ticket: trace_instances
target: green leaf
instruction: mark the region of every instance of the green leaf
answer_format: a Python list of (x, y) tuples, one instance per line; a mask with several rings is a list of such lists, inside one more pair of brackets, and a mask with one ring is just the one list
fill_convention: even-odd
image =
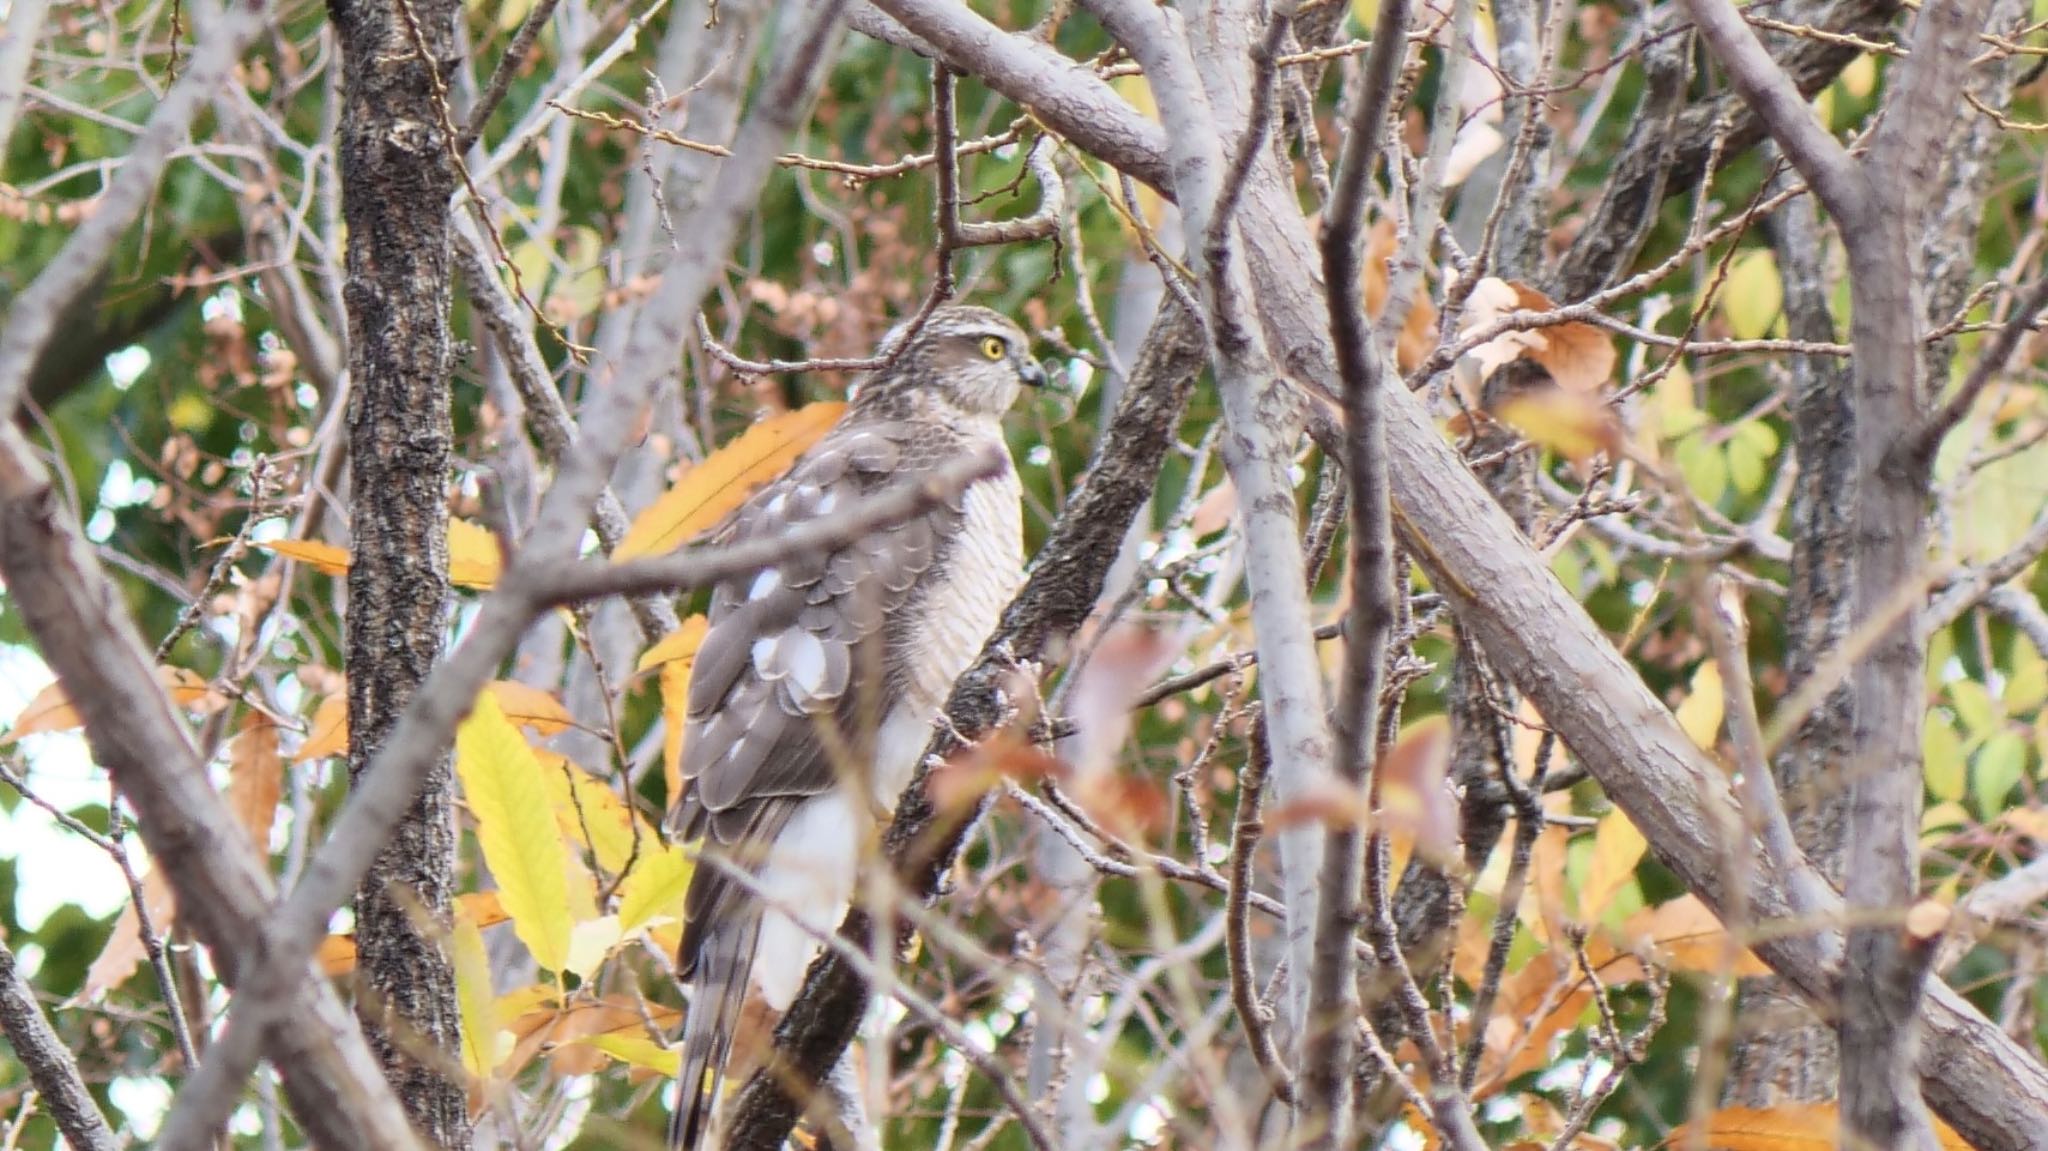
[(1707, 442), (1703, 436), (1690, 436), (1678, 442), (1674, 455), (1681, 473), (1695, 497), (1704, 503), (1711, 504), (1718, 502), (1728, 486), (1728, 468), (1726, 455), (1718, 446)]
[(1980, 816), (1988, 820), (2004, 808), (2006, 798), (2023, 777), (2027, 753), (2027, 742), (2015, 732), (2000, 732), (1991, 736), (1977, 755), (1972, 765), (1971, 792)]

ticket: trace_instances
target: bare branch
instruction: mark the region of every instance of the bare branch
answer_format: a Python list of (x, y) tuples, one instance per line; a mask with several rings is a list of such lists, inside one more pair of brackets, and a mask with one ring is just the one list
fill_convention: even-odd
[(1021, 34), (1007, 33), (963, 5), (944, 0), (876, 0), (873, 5), (937, 51), (950, 67), (978, 77), (1032, 111), (1046, 125), (1093, 154), (1156, 188), (1167, 185), (1165, 133), (1140, 115), (1105, 83), (1047, 46)]
[[(164, 693), (119, 596), (87, 549), (73, 517), (59, 505), (51, 480), (12, 421), (0, 421), (0, 572), (39, 647), (85, 718), (87, 742), (138, 814), (140, 832), (175, 889), (185, 918), (209, 949), (229, 986), (244, 987), (253, 967), (249, 945), (259, 939), (275, 895), (267, 873), (244, 832), (212, 786)], [(310, 1136), (326, 1147), (364, 1149), (413, 1146), (413, 1135), (350, 1014), (301, 956), (297, 969), (309, 977), (289, 998), (297, 1023), (277, 1036), (278, 1067), (288, 1096)], [(216, 1121), (210, 1116), (183, 1146), (209, 1144)], [(242, 1081), (227, 1084), (222, 1116)]]
[(14, 953), (0, 940), (0, 1028), (66, 1141), (77, 1151), (115, 1151), (119, 1144), (85, 1084), (66, 1042), (55, 1032), (36, 999), (34, 990), (21, 976)]
[(38, 358), (42, 355), (66, 309), (87, 289), (121, 238), (152, 196), (174, 150), (182, 145), (195, 117), (208, 105), (249, 44), (268, 22), (268, 9), (264, 5), (235, 3), (222, 13), (208, 0), (194, 0), (195, 19), (203, 34), (184, 75), (164, 94), (124, 155), (116, 173), (91, 213), (0, 319), (0, 421), (11, 421)]
[(7, 156), (13, 131), (21, 111), (28, 72), (48, 9), (48, 0), (18, 0), (10, 6), (5, 27), (0, 29), (0, 160)]
[(1792, 80), (1770, 56), (1731, 0), (1681, 0), (1683, 7), (1739, 92), (1829, 209), (1844, 219), (1860, 217), (1864, 194), (1863, 182), (1853, 160), (1819, 120)]
[[(1337, 742), (1334, 769), (1352, 788), (1365, 788), (1374, 777), (1378, 759), (1377, 709), (1395, 619), (1392, 524), (1381, 395), (1388, 374), (1382, 337), (1368, 329), (1362, 286), (1361, 248), (1366, 199), (1394, 89), (1405, 57), (1409, 6), (1404, 0), (1383, 0), (1375, 25), (1372, 49), (1359, 76), (1345, 152), (1339, 161), (1321, 248), (1331, 334), (1343, 391), (1351, 555), (1350, 602), (1334, 726)], [(1364, 828), (1348, 825), (1332, 828), (1326, 845), (1308, 991), (1309, 1015), (1301, 1068), (1298, 1135), (1310, 1147), (1335, 1148), (1347, 1145), (1358, 997), (1352, 945), (1361, 915), (1359, 895), (1364, 876)]]
[(693, 548), (668, 555), (615, 563), (585, 562), (538, 574), (524, 588), (542, 607), (620, 595), (635, 595), (700, 588), (784, 562), (790, 558), (843, 548), (869, 535), (945, 503), (974, 482), (999, 472), (1005, 462), (995, 453), (982, 453), (938, 467), (919, 481), (894, 484), (827, 519), (818, 519), (781, 535), (731, 546)]
[[(706, 199), (678, 231), (683, 243), (633, 326), (616, 377), (585, 416), (577, 449), (563, 462), (532, 533), (465, 639), (425, 683), (356, 789), (325, 843), (305, 869), (301, 882), (261, 932), (257, 963), (206, 1061), (181, 1093), (163, 1129), (196, 1141), (216, 1124), (255, 1060), (258, 1034), (278, 1019), (333, 910), (347, 898), (421, 785), (426, 770), (450, 745), (455, 727), (542, 605), (533, 588), (573, 558), (594, 503), (655, 379), (665, 370), (733, 236), (773, 163), (774, 149), (806, 114), (841, 33), (835, 0), (817, 5), (793, 3), (787, 13), (805, 21), (806, 35), (786, 43), (740, 136), (759, 145), (723, 165)], [(277, 1027), (280, 1036), (297, 1032), (297, 1024)]]
[(1926, 417), (1925, 421), (1896, 446), (1901, 466), (1929, 467), (1944, 437), (1966, 417), (1979, 396), (1999, 375), (2048, 305), (2048, 277), (2043, 277), (2027, 292), (1988, 347), (1984, 349), (1962, 385)]

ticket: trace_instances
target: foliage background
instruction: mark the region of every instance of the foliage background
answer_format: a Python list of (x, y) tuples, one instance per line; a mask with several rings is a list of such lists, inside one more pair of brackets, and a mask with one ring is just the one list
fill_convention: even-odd
[[(289, 880), (343, 797), (335, 759), (291, 761), (340, 672), (338, 582), (239, 543), (280, 539), (311, 499), (328, 499), (311, 538), (345, 542), (345, 522), (315, 473), (332, 441), (328, 396), (290, 347), (248, 250), (251, 219), (285, 222), (292, 260), (323, 296), (341, 243), (333, 197), (334, 46), (319, 4), (289, 3), (237, 76), (266, 134), (259, 148), (214, 115), (179, 156), (146, 216), (37, 376), (28, 422), (61, 469), (65, 486), (146, 637), (172, 636), (188, 606), (199, 612), (165, 660), (216, 682), (193, 716), (223, 788), (231, 784), (232, 736), (261, 714), (282, 728), (281, 808), (267, 834), (277, 873)], [(1647, 480), (1638, 505), (1609, 513), (1632, 530), (1683, 542), (1779, 532), (1792, 478), (1786, 355), (1753, 342), (1785, 337), (1776, 264), (1760, 227), (1695, 251), (1662, 280), (1611, 309), (1623, 323), (1736, 348), (1688, 355), (1617, 412)], [(602, 319), (641, 287), (619, 245), (632, 175), (667, 149), (600, 122), (547, 114), (541, 101), (567, 71), (644, 19), (639, 45), (603, 67), (572, 103), (640, 121), (670, 95), (649, 90), (649, 50), (696, 10), (565, 0), (521, 65), (485, 141), (547, 117), (488, 182), (491, 210), (527, 292), (556, 330), (541, 342), (571, 399), (593, 383), (564, 345), (600, 342)], [(721, 341), (753, 358), (860, 356), (918, 303), (931, 276), (933, 186), (924, 170), (867, 182), (795, 163), (775, 175), (706, 316)], [(1008, 428), (1027, 485), (1026, 536), (1035, 545), (1083, 473), (1114, 385), (1109, 348), (1128, 355), (1159, 291), (1107, 168), (1059, 147), (1070, 214), (1062, 241), (973, 250), (961, 257), (962, 293), (1040, 331), (1067, 389), (1017, 412)], [(12, 787), (0, 786), (0, 927), (74, 1048), (109, 1117), (146, 1139), (182, 1073), (160, 989), (145, 963), (119, 985), (87, 987), (89, 970), (114, 942), (130, 885), (111, 859)], [(2038, 856), (2047, 840), (2048, 659), (2012, 613), (1970, 609), (1934, 635), (1928, 683), (1926, 886), (1950, 900)], [(175, 4), (149, 0), (55, 8), (0, 188), (0, 301), (25, 284), (68, 236), (188, 47)], [(1208, 1004), (1226, 984), (1220, 942), (1179, 954), (1186, 984), (1137, 983), (1149, 960), (1215, 925), (1219, 897), (1196, 886), (1108, 879), (1094, 928), (1092, 1013), (1127, 993), (1137, 1002), (1081, 1093), (1129, 1144), (1199, 1146), (1209, 1099), (1184, 1083), (1144, 1086), (1191, 1032), (1181, 993)], [(1201, 389), (1163, 476), (1127, 613), (1174, 640), (1109, 664), (1110, 676), (1182, 674), (1247, 648), (1250, 637), (1210, 440), (1219, 411)], [(918, 986), (1023, 1074), (1030, 1046), (1031, 952), (1050, 893), (1026, 868), (1040, 827), (1012, 801), (980, 833), (944, 913), (986, 953), (927, 946)], [(1192, 814), (1228, 827), (1249, 724), (1235, 674), (1148, 708), (1114, 755), (1124, 789), (1094, 801), (1155, 851), (1186, 855)], [(1689, 568), (1598, 530), (1573, 531), (1552, 566), (1705, 744), (1719, 740), (1721, 689), (1684, 587)], [(2048, 496), (2048, 411), (2029, 356), (1943, 455), (1937, 544), (1959, 564), (2042, 547)], [(1635, 9), (1588, 2), (1572, 11), (1545, 120), (1577, 148), (1543, 207), (1555, 252), (1583, 221), (1642, 92)], [(655, 819), (664, 801), (659, 676), (612, 668), (616, 708), (597, 706), (573, 669), (605, 627), (602, 612), (531, 640), (508, 675), (564, 697), (581, 729), (555, 741)], [(1618, 981), (1612, 999), (1624, 1034), (1662, 1022), (1593, 1124), (1602, 1139), (1652, 1146), (1685, 1121), (1726, 965), (1676, 974), (1662, 1002), (1643, 981)], [(657, 410), (619, 487), (641, 504), (759, 416), (845, 394), (846, 373), (743, 378), (694, 345), (682, 350), (684, 389)], [(797, 151), (813, 159), (872, 165), (930, 150), (929, 73), (907, 52), (854, 36)], [(624, 1061), (564, 1049), (503, 1076), (502, 1120), (549, 1145), (608, 1146), (659, 1130), (653, 1083)], [(1683, 891), (1614, 825), (1594, 783), (1553, 796), (1567, 833), (1536, 855), (1536, 891), (1614, 929)], [(460, 292), (453, 325), (469, 339), (454, 380), (462, 465), (450, 482), (457, 515), (521, 522), (538, 468), (508, 416), (505, 371)], [(2000, 135), (1969, 280), (2010, 286), (2039, 273), (2041, 135)], [(1490, 1137), (1546, 1139), (1543, 1105), (1568, 1112), (1581, 1071), (1613, 1060), (1590, 1002), (1532, 1041), (1539, 1057), (1482, 1111)], [(931, 1031), (899, 1019), (892, 1031), (894, 1134), (909, 1146), (936, 1145), (953, 1106), (973, 1128), (995, 1103)], [(2048, 1039), (2039, 933), (1987, 937), (1948, 974), (1979, 1007), (2036, 1046)], [(107, 786), (74, 731), (10, 739), (0, 759), (31, 793), (94, 832), (108, 832)], [(1729, 552), (1717, 566), (1745, 588), (1758, 699), (1767, 718), (1784, 691), (1785, 561), (1760, 547)], [(1771, 161), (1755, 150), (1731, 158), (1704, 196), (1668, 201), (1636, 265), (1648, 268), (1686, 245), (1693, 213), (1733, 215), (1763, 189)], [(963, 159), (971, 215), (1021, 218), (1037, 205), (1020, 143)], [(1446, 711), (1453, 635), (1442, 620), (1418, 637), (1403, 716), (1412, 726)], [(659, 948), (624, 945), (588, 980), (616, 1001), (674, 1005)], [(1859, 131), (1885, 94), (1886, 61), (1862, 55), (1818, 101), (1837, 132)], [(25, 715), (48, 675), (0, 600), (0, 716)], [(515, 4), (467, 10), (469, 91), (528, 13)], [(51, 1147), (55, 1131), (30, 1107), (20, 1070), (0, 1056), (0, 1117), (14, 1146)], [(961, 138), (1001, 134), (1020, 112), (970, 79), (959, 86)], [(296, 1137), (267, 1086), (237, 1116), (238, 1146), (287, 1146)], [(1414, 78), (1407, 133), (1419, 153), (1442, 81), (1444, 52), (1431, 46)], [(1575, 493), (1589, 474), (1561, 448), (1565, 431), (1538, 417), (1526, 428), (1551, 476)], [(509, 926), (484, 928), (496, 992), (534, 981)], [(173, 930), (172, 960), (201, 1016), (224, 1001), (203, 959)], [(1619, 365), (1601, 395), (1660, 366), (1669, 349), (1610, 335)], [(1535, 906), (1515, 938), (1509, 979), (1561, 945)], [(1065, 18), (1052, 42), (1075, 59), (1100, 59), (1111, 45), (1089, 19)], [(1313, 96), (1328, 140), (1352, 57), (1325, 71)], [(2009, 115), (2048, 118), (2039, 68), (2028, 68)], [(977, 6), (1006, 28), (1034, 28), (1048, 11), (1029, 3)], [(1341, 615), (1341, 571), (1332, 564), (1316, 588), (1320, 624)], [(2003, 295), (1973, 294), (1965, 325), (2003, 318)], [(1466, 911), (1479, 924), (1499, 892), (1498, 861)], [(1450, 218), (1460, 229), (1489, 205), (1451, 191)], [(1827, 238), (1838, 320), (1847, 312), (1838, 241)], [(1313, 504), (1319, 457), (1302, 456), (1302, 510)], [(2022, 557), (2027, 595), (2048, 593), (2032, 557)], [(1982, 336), (1956, 336), (1958, 375)], [(1139, 197), (1154, 226), (1172, 228), (1155, 199)], [(1362, 34), (1370, 11), (1354, 13), (1339, 40)], [(1433, 269), (1422, 290), (1441, 300), (1446, 277)], [(251, 675), (219, 681), (250, 650)]]

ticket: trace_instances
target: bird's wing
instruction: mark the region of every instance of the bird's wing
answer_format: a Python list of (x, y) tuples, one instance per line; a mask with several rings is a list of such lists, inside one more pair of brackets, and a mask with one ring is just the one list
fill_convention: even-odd
[[(775, 566), (714, 588), (708, 623), (692, 672), (682, 773), (689, 794), (683, 832), (707, 831), (721, 844), (732, 844), (759, 818), (750, 806), (767, 798), (817, 795), (837, 785), (838, 767), (817, 722), (825, 717), (849, 735), (862, 715), (878, 719), (894, 701), (893, 677), (862, 674), (861, 664), (883, 659), (875, 642), (963, 520), (959, 500), (869, 534), (839, 551), (791, 557)], [(838, 429), (812, 449), (786, 477), (753, 496), (736, 515), (730, 530), (733, 539), (771, 538), (798, 524), (839, 514), (905, 472), (931, 466), (928, 431), (900, 423), (871, 423)]]

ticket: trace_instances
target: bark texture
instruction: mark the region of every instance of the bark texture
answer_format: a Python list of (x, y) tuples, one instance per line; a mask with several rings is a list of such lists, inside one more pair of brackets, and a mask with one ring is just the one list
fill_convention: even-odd
[[(448, 381), (452, 173), (443, 82), (451, 57), (457, 5), (447, 0), (334, 0), (329, 8), (343, 44), (345, 87), (340, 153), (348, 247), (345, 298), (349, 327), (352, 560), (346, 627), (351, 779), (358, 777), (383, 746), (402, 712), (441, 655), (449, 602), (446, 487), (452, 438)], [(434, 1145), (466, 1148), (471, 1136), (463, 1085), (447, 1069), (460, 1066), (460, 1028), (452, 965), (438, 943), (451, 919), (456, 847), (451, 766), (445, 753), (357, 891), (358, 1015), (411, 1121)]]

